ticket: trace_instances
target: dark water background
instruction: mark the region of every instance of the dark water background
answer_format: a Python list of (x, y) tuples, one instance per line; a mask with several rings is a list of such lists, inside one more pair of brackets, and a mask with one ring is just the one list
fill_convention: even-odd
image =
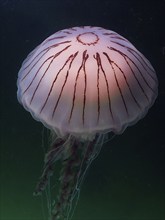
[(99, 156), (93, 163), (88, 172), (83, 186), (81, 190), (80, 199), (73, 220), (165, 220), (165, 214), (165, 132), (165, 37), (165, 1), (161, 0), (111, 0), (96, 0), (94, 1), (86, 0), (0, 0), (0, 28), (1, 32), (0, 39), (1, 48), (0, 52), (1, 72), (1, 122), (0, 169), (0, 220), (44, 220), (43, 211), (40, 198), (33, 197), (32, 193), (34, 189), (43, 164), (43, 151), (41, 147), (42, 137), (42, 125), (34, 121), (29, 113), (28, 113), (18, 104), (16, 96), (16, 86), (17, 74), (22, 62), (29, 52), (47, 37), (57, 31), (68, 27), (85, 25), (100, 26), (105, 28), (114, 30), (128, 39), (148, 58), (156, 70), (159, 82), (159, 95), (154, 105), (149, 112), (146, 117), (135, 125), (127, 129), (122, 135), (118, 136), (104, 146)]

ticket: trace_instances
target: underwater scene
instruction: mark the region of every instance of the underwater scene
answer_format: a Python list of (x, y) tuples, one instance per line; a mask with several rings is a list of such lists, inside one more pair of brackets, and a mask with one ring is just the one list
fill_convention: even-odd
[(0, 220), (165, 220), (165, 141), (164, 137), (165, 123), (165, 30), (163, 25), (165, 5), (165, 0), (138, 0), (60, 0), (0, 0), (1, 44), (1, 131), (0, 153)]

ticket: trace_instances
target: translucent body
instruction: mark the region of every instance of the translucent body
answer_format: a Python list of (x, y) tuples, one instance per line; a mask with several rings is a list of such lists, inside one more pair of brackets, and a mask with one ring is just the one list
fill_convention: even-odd
[[(55, 135), (49, 150), (45, 156), (43, 171), (35, 190), (34, 195), (40, 195), (49, 185), (50, 177), (53, 173), (55, 163), (60, 159), (62, 166), (59, 180), (60, 182), (59, 191), (55, 199), (55, 203), (51, 201), (51, 195), (48, 201), (49, 216), (51, 220), (62, 220), (71, 218), (78, 200), (81, 185), (85, 174), (92, 161), (97, 157), (105, 140), (107, 132), (122, 133), (126, 127), (135, 123), (145, 115), (156, 99), (158, 82), (155, 72), (149, 61), (127, 40), (115, 32), (98, 27), (76, 27), (59, 31), (48, 38), (29, 54), (23, 63), (19, 73), (17, 84), (18, 88), (17, 94), (19, 102), (23, 105), (26, 110), (30, 112), (35, 119), (42, 122), (45, 126), (52, 130)], [(52, 189), (48, 189), (50, 195)]]
[(103, 133), (112, 131), (116, 133), (121, 133), (129, 125), (133, 124), (143, 117), (154, 102), (157, 95), (157, 78), (154, 69), (146, 58), (127, 40), (115, 32), (98, 27), (76, 27), (60, 31), (50, 36), (33, 51), (29, 55), (23, 63), (19, 72), (18, 83), (18, 98), (20, 102), (32, 115), (37, 120), (42, 122), (45, 126), (54, 131), (60, 136), (64, 136), (68, 134), (85, 139), (92, 139), (96, 133)]

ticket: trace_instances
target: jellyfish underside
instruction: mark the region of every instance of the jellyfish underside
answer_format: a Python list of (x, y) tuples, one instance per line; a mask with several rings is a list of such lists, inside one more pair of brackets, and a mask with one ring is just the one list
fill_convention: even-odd
[(106, 138), (106, 134), (97, 134), (92, 141), (83, 141), (79, 140), (75, 137), (73, 135), (69, 135), (64, 138), (56, 137), (54, 141), (49, 150), (45, 156), (43, 171), (35, 190), (34, 195), (40, 195), (45, 190), (47, 186), (51, 176), (53, 175), (54, 165), (58, 160), (61, 160), (62, 166), (59, 180), (60, 182), (60, 187), (58, 196), (54, 206), (51, 210), (50, 217), (51, 220), (65, 220), (70, 219), (76, 206), (80, 191), (80, 187), (84, 178), (85, 173), (93, 160), (97, 157)]

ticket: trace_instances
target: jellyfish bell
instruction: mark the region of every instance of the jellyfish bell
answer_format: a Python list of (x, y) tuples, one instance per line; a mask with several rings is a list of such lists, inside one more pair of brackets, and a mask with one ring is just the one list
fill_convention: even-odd
[[(17, 96), (19, 101), (24, 107), (37, 121), (41, 121), (45, 126), (55, 133), (57, 137), (45, 158), (44, 170), (37, 187), (36, 193), (43, 191), (47, 183), (54, 162), (58, 159), (63, 159), (63, 170), (61, 180), (61, 192), (59, 196), (52, 215), (52, 219), (56, 219), (65, 213), (65, 209), (73, 197), (75, 186), (79, 185), (92, 157), (93, 159), (100, 149), (106, 133), (112, 132), (118, 134), (123, 132), (127, 126), (133, 125), (145, 115), (156, 99), (158, 83), (155, 71), (149, 61), (126, 39), (115, 32), (98, 27), (85, 26), (66, 29), (59, 31), (49, 37), (35, 49), (30, 53), (23, 63), (18, 75), (17, 85), (18, 87)], [(76, 166), (76, 172), (72, 171)], [(68, 191), (65, 189), (68, 183)], [(64, 158), (68, 157), (67, 162)]]
[(157, 81), (155, 72), (148, 60), (129, 42), (115, 32), (95, 27), (79, 27), (59, 31), (48, 38), (30, 54), (24, 62), (19, 72), (18, 83), (18, 99), (28, 111), (30, 111), (34, 118), (42, 122), (49, 128), (56, 131), (61, 136), (68, 134), (73, 134), (82, 137), (92, 135), (105, 130), (108, 131), (120, 132), (131, 123), (142, 117), (153, 103), (157, 94)]

